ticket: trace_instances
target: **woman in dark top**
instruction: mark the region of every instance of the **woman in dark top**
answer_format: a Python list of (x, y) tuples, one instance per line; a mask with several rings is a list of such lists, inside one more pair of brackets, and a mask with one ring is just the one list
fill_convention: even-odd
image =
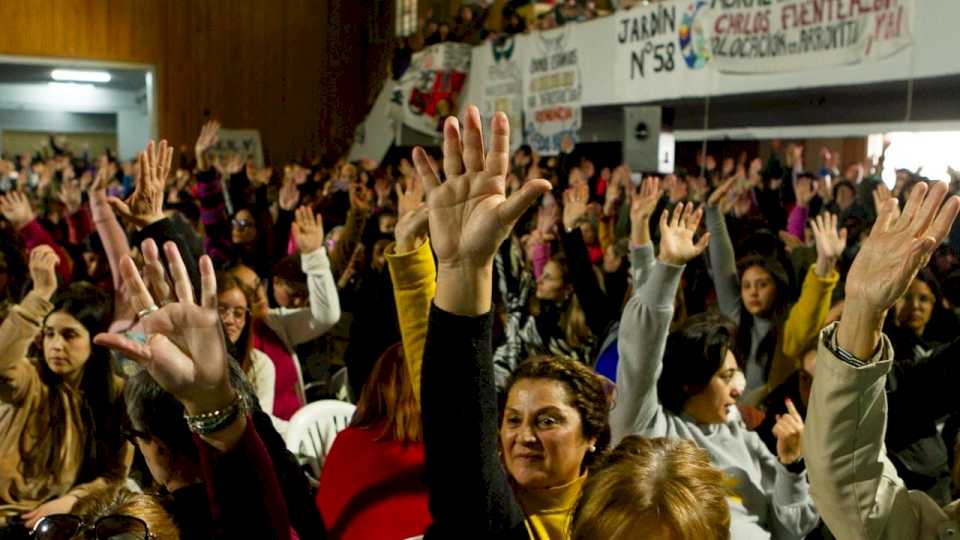
[[(448, 118), (444, 125), (444, 165), (447, 181), (441, 185), (422, 148), (414, 149), (414, 160), (427, 192), (432, 245), (438, 260), (437, 290), (429, 321), (423, 362), (421, 395), (427, 479), (433, 522), (425, 538), (564, 538), (584, 522), (570, 524), (563, 505), (592, 509), (611, 500), (611, 490), (599, 489), (584, 473), (584, 468), (608, 441), (607, 420), (582, 403), (599, 392), (587, 376), (579, 376), (580, 364), (549, 359), (527, 361), (510, 380), (503, 421), (498, 434), (498, 416), (491, 347), (493, 258), (499, 246), (525, 209), (550, 188), (545, 180), (532, 180), (506, 199), (504, 178), (508, 170), (509, 129), (507, 118), (498, 112), (492, 123), (493, 147), (485, 162), (478, 109), (468, 107), (462, 153), (458, 121)], [(658, 516), (647, 512), (664, 488), (656, 477), (643, 487), (655, 496), (638, 498), (637, 515)], [(636, 517), (629, 513), (603, 529), (606, 537), (617, 538), (609, 531), (635, 524)], [(702, 483), (726, 509), (718, 475)], [(650, 530), (664, 531), (664, 518), (651, 517)], [(583, 519), (599, 523), (602, 513), (581, 512)], [(637, 452), (656, 461), (660, 455), (652, 450)], [(557, 478), (573, 476), (574, 482), (556, 486)], [(580, 490), (592, 493), (591, 500), (580, 500)], [(568, 377), (559, 374), (564, 368), (573, 371)], [(721, 509), (718, 520), (730, 514)], [(536, 489), (538, 497), (528, 497)]]

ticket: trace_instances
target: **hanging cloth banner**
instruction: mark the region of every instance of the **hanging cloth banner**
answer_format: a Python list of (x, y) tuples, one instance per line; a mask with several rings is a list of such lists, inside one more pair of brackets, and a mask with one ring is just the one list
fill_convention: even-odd
[(711, 64), (720, 72), (741, 73), (786, 72), (875, 61), (892, 55), (911, 44), (911, 26), (914, 4), (911, 0), (756, 0), (713, 0), (703, 12), (703, 30), (709, 35)]
[(439, 133), (444, 119), (449, 115), (458, 112), (458, 98), (464, 87), (465, 80), (469, 71), (472, 51), (469, 45), (458, 43), (442, 43), (428, 47), (422, 51), (413, 55), (411, 64), (400, 80), (400, 91), (396, 98), (402, 108), (403, 123), (412, 129), (430, 135)]
[(529, 57), (526, 63), (524, 104), (525, 139), (534, 150), (545, 156), (559, 154), (562, 140), (569, 138), (577, 142), (582, 121), (582, 82), (578, 48), (574, 42), (573, 33), (577, 25), (568, 25), (556, 30), (536, 33), (528, 37)]
[(510, 121), (511, 137), (511, 150), (515, 151), (523, 142), (522, 134), (523, 124), (523, 73), (526, 66), (523, 45), (528, 41), (518, 36), (501, 36), (474, 48), (471, 64), (470, 89), (469, 94), (479, 107), (483, 126), (484, 140), (490, 141), (490, 122), (495, 112), (504, 112)]

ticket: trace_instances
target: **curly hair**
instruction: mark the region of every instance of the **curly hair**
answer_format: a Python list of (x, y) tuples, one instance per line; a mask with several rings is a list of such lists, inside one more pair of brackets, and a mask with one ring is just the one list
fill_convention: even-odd
[(628, 436), (592, 469), (573, 513), (570, 539), (577, 540), (604, 538), (613, 540), (644, 537), (729, 540), (730, 513), (726, 498), (731, 489), (725, 474), (711, 465), (708, 453), (689, 440)]
[(588, 468), (606, 449), (611, 441), (611, 433), (609, 421), (609, 412), (611, 405), (610, 394), (603, 378), (579, 362), (553, 357), (534, 357), (520, 364), (511, 375), (506, 384), (506, 395), (509, 395), (511, 389), (519, 380), (549, 380), (561, 382), (567, 391), (569, 404), (579, 412), (584, 437), (588, 439), (596, 437), (595, 450), (585, 456), (583, 465)]

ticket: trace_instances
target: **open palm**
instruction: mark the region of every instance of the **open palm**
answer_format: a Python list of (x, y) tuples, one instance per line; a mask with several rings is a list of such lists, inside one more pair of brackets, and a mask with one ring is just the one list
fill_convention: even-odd
[(696, 209), (693, 203), (681, 203), (674, 208), (672, 216), (666, 210), (661, 214), (660, 225), (660, 260), (668, 264), (679, 266), (685, 265), (690, 260), (700, 255), (706, 248), (709, 241), (710, 234), (706, 233), (695, 244), (694, 237), (703, 215), (703, 207)]
[(431, 240), (440, 265), (451, 267), (481, 268), (491, 264), (496, 250), (525, 210), (542, 194), (551, 188), (546, 180), (530, 180), (508, 198), (506, 194), (506, 175), (509, 169), (509, 124), (505, 115), (498, 113), (492, 121), (493, 138), (491, 151), (485, 155), (478, 108), (472, 106), (467, 109), (462, 144), (458, 121), (451, 116), (444, 124), (443, 142), (445, 182), (441, 183), (423, 148), (414, 149), (414, 162), (426, 192)]
[[(217, 310), (216, 283), (212, 262), (207, 255), (200, 258), (202, 292), (200, 305), (196, 303), (189, 277), (175, 244), (169, 242), (164, 245), (178, 302), (168, 304), (158, 310), (140, 317), (147, 338), (146, 343), (140, 343), (118, 334), (100, 334), (94, 338), (96, 343), (116, 350), (140, 363), (161, 386), (181, 401), (189, 411), (211, 411), (222, 407), (231, 402), (226, 347)], [(130, 292), (129, 299), (133, 311), (138, 312), (156, 305), (130, 257), (123, 257), (120, 269), (123, 280)]]
[(947, 194), (947, 184), (935, 181), (929, 189), (925, 183), (916, 184), (901, 215), (898, 209), (897, 199), (888, 199), (878, 209), (878, 217), (869, 236), (862, 246), (849, 271), (846, 284), (846, 295), (848, 299), (857, 299), (873, 310), (880, 312), (888, 309), (900, 298), (919, 271), (929, 260), (935, 248), (945, 239), (960, 210), (960, 200), (955, 195), (943, 202)]

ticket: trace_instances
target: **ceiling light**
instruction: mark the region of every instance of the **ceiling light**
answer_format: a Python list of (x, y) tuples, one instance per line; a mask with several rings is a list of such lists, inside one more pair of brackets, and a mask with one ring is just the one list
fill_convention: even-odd
[(88, 71), (61, 69), (56, 69), (51, 72), (51, 76), (54, 80), (61, 81), (73, 81), (88, 82), (105, 83), (111, 81), (111, 75), (105, 71)]

